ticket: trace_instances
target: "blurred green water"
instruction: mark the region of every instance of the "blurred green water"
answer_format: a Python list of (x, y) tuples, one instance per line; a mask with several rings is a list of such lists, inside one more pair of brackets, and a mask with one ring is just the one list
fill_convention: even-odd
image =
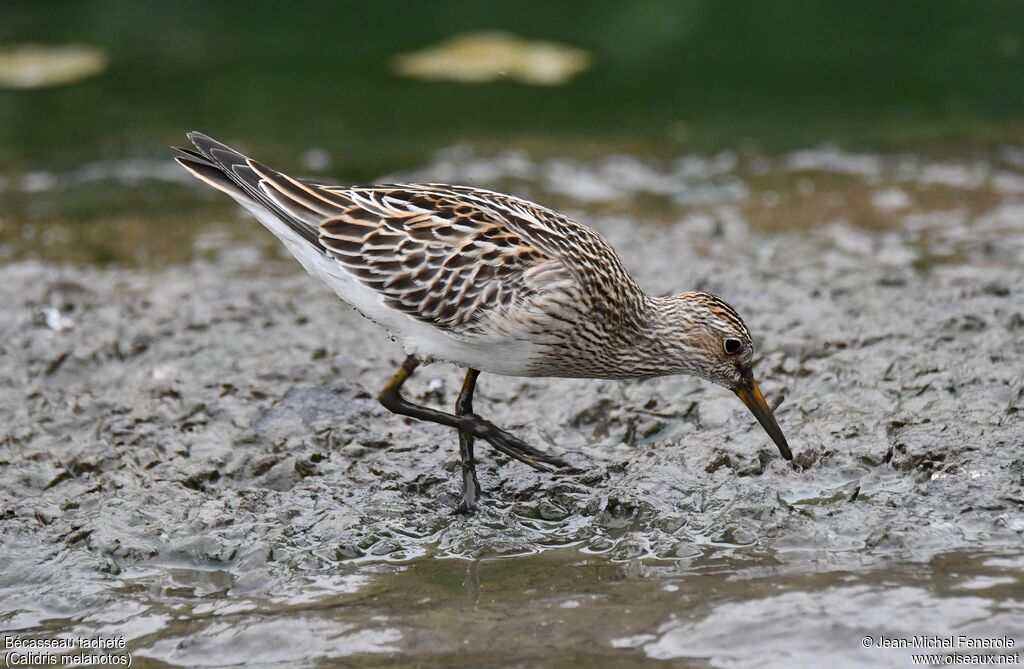
[[(0, 42), (89, 43), (110, 51), (111, 67), (101, 76), (66, 87), (31, 91), (0, 90), (0, 170), (64, 168), (92, 159), (164, 155), (166, 145), (181, 142), (184, 130), (197, 128), (243, 145), (286, 168), (295, 165), (300, 151), (319, 146), (335, 157), (332, 173), (360, 181), (421, 161), (429, 152), (458, 140), (517, 143), (573, 152), (600, 151), (607, 146), (699, 150), (753, 143), (769, 149), (835, 141), (851, 144), (1020, 139), (1024, 133), (1024, 5), (1010, 1), (870, 2), (645, 1), (380, 3), (306, 2), (290, 5), (260, 0), (241, 3), (189, 1), (170, 3), (130, 0), (61, 1), (7, 0), (0, 6)], [(529, 38), (550, 39), (586, 49), (594, 56), (593, 68), (561, 87), (543, 88), (508, 82), (478, 85), (413, 81), (391, 75), (387, 62), (396, 54), (432, 45), (455, 33), (498, 28)]]

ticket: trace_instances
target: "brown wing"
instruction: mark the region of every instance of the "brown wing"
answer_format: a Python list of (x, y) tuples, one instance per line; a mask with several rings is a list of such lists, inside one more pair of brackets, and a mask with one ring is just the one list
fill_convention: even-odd
[(256, 164), (252, 166), (262, 178), (261, 189), (278, 205), (300, 219), (318, 221), (320, 245), (364, 284), (382, 294), (389, 306), (419, 319), (455, 332), (470, 332), (495, 312), (514, 313), (552, 285), (550, 280), (565, 274), (555, 257), (540, 250), (509, 225), (503, 213), (453, 192), (429, 186), (403, 185), (356, 188), (334, 188), (297, 181)]
[[(625, 283), (633, 285), (611, 247), (597, 233), (561, 215), (524, 200), (473, 188), (435, 184), (389, 185), (355, 188), (333, 187), (301, 181), (278, 172), (200, 133), (188, 134), (199, 152), (185, 151), (177, 159), (199, 177), (234, 196), (266, 207), (311, 245), (337, 261), (364, 284), (381, 294), (388, 306), (455, 333), (483, 335), (555, 334), (580, 311), (582, 301), (606, 302), (607, 281), (621, 275)], [(603, 272), (588, 271), (600, 264)]]
[(405, 186), (393, 188), (352, 189), (346, 192), (353, 204), (344, 211), (320, 223), (320, 241), (332, 255), (367, 285), (381, 292), (389, 305), (418, 318), (455, 331), (473, 330), (488, 314), (499, 312), (511, 314), (533, 301), (539, 293), (551, 287), (544, 275), (560, 274), (561, 265), (508, 227), (499, 214), (445, 193)]

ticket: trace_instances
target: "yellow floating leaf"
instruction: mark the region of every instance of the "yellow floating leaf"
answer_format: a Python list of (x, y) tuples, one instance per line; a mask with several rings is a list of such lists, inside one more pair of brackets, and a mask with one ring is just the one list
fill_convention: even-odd
[(55, 46), (34, 44), (0, 45), (0, 87), (20, 89), (33, 89), (64, 85), (98, 74), (108, 67), (109, 59), (106, 53), (99, 48), (85, 45), (63, 45)]
[(397, 56), (392, 63), (394, 71), (400, 75), (429, 80), (447, 80), (469, 83), (487, 82), (508, 78), (535, 85), (558, 85), (566, 83), (570, 78), (588, 68), (591, 61), (590, 55), (584, 50), (548, 41), (528, 41), (508, 33), (493, 31), (454, 36), (432, 48)]

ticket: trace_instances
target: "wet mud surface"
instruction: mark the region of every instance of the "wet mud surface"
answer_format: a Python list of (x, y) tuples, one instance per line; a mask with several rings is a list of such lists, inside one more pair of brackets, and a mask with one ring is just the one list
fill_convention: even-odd
[[(825, 652), (835, 666), (909, 666), (905, 650), (860, 648), (864, 635), (967, 634), (1024, 638), (1024, 154), (1008, 149), (990, 161), (859, 155), (821, 148), (758, 163), (726, 154), (653, 165), (630, 157), (592, 161), (534, 161), (520, 154), (477, 156), (460, 147), (407, 177), (504, 188), (557, 205), (606, 234), (642, 286), (656, 294), (699, 288), (723, 295), (745, 317), (760, 352), (756, 370), (768, 399), (786, 396), (776, 414), (797, 457), (787, 464), (732, 393), (690, 378), (616, 382), (481, 377), (475, 409), (482, 415), (578, 466), (582, 475), (541, 475), (480, 445), (483, 511), (471, 519), (451, 514), (458, 495), (457, 439), (448, 429), (393, 417), (375, 402), (375, 393), (402, 360), (399, 348), (268, 244), (257, 225), (248, 243), (218, 232), (199, 237), (193, 262), (153, 268), (87, 268), (23, 259), (0, 266), (0, 536), (0, 628), (30, 635), (125, 635), (136, 666), (227, 666), (257, 659), (269, 666), (383, 666), (396, 663), (561, 666), (571, 661), (620, 666), (801, 666)], [(407, 387), (416, 401), (449, 407), (460, 385), (460, 370), (439, 363), (421, 369)]]

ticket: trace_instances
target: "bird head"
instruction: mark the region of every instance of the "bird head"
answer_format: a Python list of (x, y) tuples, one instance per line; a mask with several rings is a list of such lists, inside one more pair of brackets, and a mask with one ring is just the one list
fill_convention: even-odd
[(672, 327), (676, 331), (674, 365), (679, 372), (697, 376), (732, 390), (752, 413), (774, 442), (785, 459), (792, 460), (792, 454), (784, 435), (756, 382), (752, 367), (754, 349), (749, 331), (735, 310), (723, 300), (711, 294), (700, 292), (687, 292), (666, 299), (671, 303)]

